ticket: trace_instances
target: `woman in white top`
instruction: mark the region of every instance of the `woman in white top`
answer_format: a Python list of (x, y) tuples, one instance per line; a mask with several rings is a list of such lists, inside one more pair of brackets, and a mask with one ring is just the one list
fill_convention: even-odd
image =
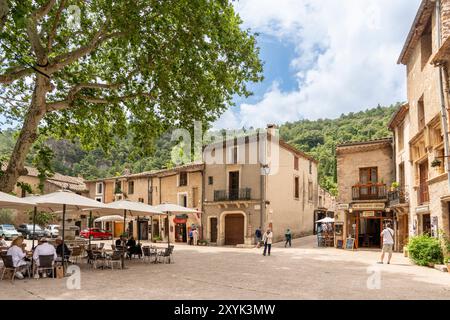
[(23, 272), (28, 269), (29, 262), (25, 261), (26, 254), (24, 251), (23, 246), (23, 242), (24, 240), (22, 236), (19, 236), (12, 241), (11, 246), (7, 251), (7, 255), (12, 256), (13, 263), (14, 267), (19, 268), (19, 269), (16, 273), (16, 277), (20, 279), (24, 278), (22, 271)]
[(263, 234), (263, 238), (262, 239), (264, 243), (264, 250), (263, 254), (265, 257), (266, 253), (267, 251), (269, 256), (270, 256), (271, 251), (271, 247), (272, 243), (273, 235), (272, 231), (270, 229), (266, 229), (268, 230)]

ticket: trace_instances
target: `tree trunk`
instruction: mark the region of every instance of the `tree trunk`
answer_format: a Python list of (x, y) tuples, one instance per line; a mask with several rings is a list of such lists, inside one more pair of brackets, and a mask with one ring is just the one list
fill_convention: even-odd
[(6, 169), (0, 177), (0, 190), (4, 192), (12, 192), (17, 182), (18, 178), (22, 175), (26, 175), (28, 171), (24, 168), (26, 158), (33, 144), (38, 139), (38, 126), (46, 111), (46, 95), (50, 88), (50, 83), (49, 79), (41, 75), (36, 75), (36, 79), (35, 86), (30, 107), (25, 117), (23, 125)]

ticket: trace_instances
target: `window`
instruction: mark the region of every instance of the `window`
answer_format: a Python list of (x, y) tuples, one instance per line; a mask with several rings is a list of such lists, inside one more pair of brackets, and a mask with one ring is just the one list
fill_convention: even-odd
[(128, 184), (128, 194), (134, 194), (134, 181), (129, 181)]
[(427, 24), (420, 40), (421, 52), (421, 63), (422, 71), (427, 64), (432, 54), (432, 34), (431, 19), (430, 19)]
[(425, 126), (425, 116), (424, 105), (423, 96), (418, 102), (418, 127), (419, 131), (423, 129)]
[(299, 158), (296, 156), (294, 156), (294, 170), (299, 170)]
[(121, 193), (122, 193), (122, 186), (121, 181), (117, 180), (115, 183), (115, 192), (116, 194)]
[(238, 162), (238, 146), (233, 146), (231, 149), (231, 163), (233, 164), (237, 164)]
[(373, 167), (371, 168), (360, 168), (360, 184), (376, 184), (378, 181), (378, 172), (377, 167)]
[(209, 185), (213, 185), (213, 178), (214, 177), (210, 176), (208, 178), (208, 183)]
[(404, 125), (403, 123), (399, 125), (397, 131), (398, 129), (397, 140), (398, 146), (398, 150), (400, 151), (404, 149)]
[(178, 203), (179, 205), (184, 207), (188, 207), (188, 203), (187, 194), (183, 193), (184, 194), (179, 194), (178, 197)]
[(308, 200), (311, 201), (313, 200), (313, 184), (310, 180), (308, 183)]
[(192, 203), (193, 207), (197, 207), (199, 202), (199, 194), (198, 187), (194, 187), (193, 189), (192, 187)]
[(102, 195), (103, 193), (103, 184), (104, 183), (100, 182), (96, 184), (96, 194), (98, 195)]
[(180, 172), (179, 177), (179, 186), (187, 186), (188, 184), (188, 177), (187, 172)]
[(139, 197), (138, 202), (143, 203), (144, 203), (144, 199), (142, 198), (140, 198)]
[(295, 177), (294, 180), (294, 197), (295, 199), (299, 199), (299, 177)]

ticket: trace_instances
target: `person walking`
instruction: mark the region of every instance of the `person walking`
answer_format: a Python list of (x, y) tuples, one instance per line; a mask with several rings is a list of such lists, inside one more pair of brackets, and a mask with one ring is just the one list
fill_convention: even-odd
[(193, 231), (192, 228), (189, 232), (189, 245), (193, 245)]
[(267, 252), (270, 257), (271, 251), (271, 246), (272, 244), (273, 234), (269, 227), (266, 232), (264, 234), (262, 238), (262, 240), (264, 244), (264, 250), (263, 254), (265, 257)]
[(261, 227), (258, 227), (255, 232), (255, 242), (257, 246), (259, 245), (261, 241), (262, 235)]
[(383, 245), (381, 257), (380, 261), (377, 263), (383, 264), (384, 262), (384, 258), (386, 251), (388, 254), (388, 259), (387, 264), (391, 264), (390, 263), (392, 257), (394, 241), (394, 232), (389, 222), (385, 223), (385, 227), (379, 236), (383, 237)]
[(285, 246), (286, 248), (289, 243), (289, 247), (291, 247), (292, 234), (289, 228), (286, 230), (285, 237), (285, 241), (286, 239)]
[(199, 233), (196, 227), (193, 231), (193, 245), (196, 246), (198, 242)]

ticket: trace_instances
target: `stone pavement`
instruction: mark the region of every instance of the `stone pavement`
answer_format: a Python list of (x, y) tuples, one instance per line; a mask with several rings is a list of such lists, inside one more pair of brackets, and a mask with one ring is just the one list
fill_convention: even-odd
[(331, 248), (316, 248), (314, 237), (293, 240), (293, 248), (284, 248), (283, 244), (275, 244), (271, 257), (262, 257), (262, 249), (245, 249), (230, 247), (210, 247), (175, 245), (175, 264), (150, 264), (139, 261), (127, 261), (127, 270), (93, 270), (81, 264), (81, 290), (69, 290), (66, 285), (67, 279), (16, 280), (13, 285), (8, 281), (1, 282), (0, 299), (225, 299), (381, 299), (385, 300), (398, 299), (450, 299), (450, 275), (430, 268), (414, 266), (401, 254), (395, 253), (391, 265), (376, 265), (379, 255), (379, 251), (348, 251)]

